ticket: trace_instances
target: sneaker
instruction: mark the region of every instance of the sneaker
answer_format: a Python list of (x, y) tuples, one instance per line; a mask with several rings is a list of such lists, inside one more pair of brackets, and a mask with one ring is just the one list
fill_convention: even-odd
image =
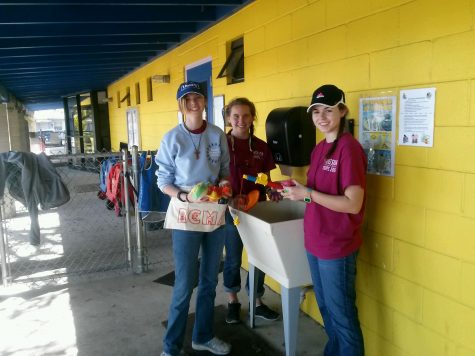
[(279, 319), (280, 315), (276, 312), (272, 310), (264, 304), (260, 304), (262, 305), (256, 306), (255, 313), (255, 317), (261, 318), (266, 320), (269, 321), (275, 321)]
[[(172, 356), (171, 354), (164, 351), (159, 355), (162, 356)], [(186, 354), (182, 349), (179, 354), (179, 356), (185, 356)]]
[(212, 338), (212, 339), (205, 343), (200, 344), (193, 342), (192, 341), (192, 346), (193, 350), (200, 351), (208, 351), (216, 355), (226, 355), (230, 353), (231, 351), (231, 345), (221, 340), (216, 337)]
[(226, 317), (225, 321), (229, 324), (235, 324), (240, 323), (240, 312), (241, 304), (239, 303), (228, 303), (228, 308)]

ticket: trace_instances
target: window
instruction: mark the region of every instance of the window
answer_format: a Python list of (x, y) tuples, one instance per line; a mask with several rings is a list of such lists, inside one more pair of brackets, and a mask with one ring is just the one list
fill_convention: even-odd
[(135, 96), (137, 106), (139, 103), (140, 105), (140, 85), (138, 81), (136, 84), (135, 82)]
[(152, 81), (152, 80), (151, 76), (150, 78), (149, 76), (147, 79), (147, 101), (149, 102), (153, 101)]
[(139, 123), (138, 110), (134, 108), (126, 110), (127, 131), (128, 135), (128, 146), (130, 150), (134, 145), (141, 149), (140, 142), (140, 127)]
[(227, 84), (239, 83), (244, 81), (244, 51), (243, 38), (239, 38), (239, 39), (232, 41), (230, 46), (230, 50), (225, 63), (218, 75), (217, 78), (227, 78)]
[(128, 107), (131, 106), (130, 93), (130, 87), (126, 87), (126, 96), (121, 100), (124, 100), (125, 98)]

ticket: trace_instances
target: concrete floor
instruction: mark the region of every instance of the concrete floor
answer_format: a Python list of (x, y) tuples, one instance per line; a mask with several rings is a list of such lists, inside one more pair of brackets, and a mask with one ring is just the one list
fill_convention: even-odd
[[(53, 356), (57, 355), (110, 356), (158, 356), (162, 349), (162, 340), (165, 330), (161, 322), (167, 319), (167, 313), (172, 291), (172, 287), (152, 282), (157, 278), (171, 271), (170, 264), (157, 264), (150, 271), (139, 275), (126, 271), (109, 272), (92, 274), (85, 277), (62, 281), (57, 284), (33, 287), (19, 284), (6, 288), (0, 286), (0, 354), (4, 356)], [(298, 347), (297, 355), (322, 355), (326, 337), (322, 327), (302, 312), (299, 319)], [(254, 332), (258, 333), (277, 349), (285, 353), (282, 321), (272, 322), (257, 320)], [(281, 311), (280, 296), (268, 288), (263, 299), (268, 305)], [(221, 273), (217, 291), (216, 305), (226, 305), (226, 297), (222, 287), (222, 275)], [(242, 290), (240, 297), (244, 309), (247, 302), (247, 297)], [(246, 271), (241, 271), (244, 279)], [(192, 305), (190, 313), (195, 309)]]

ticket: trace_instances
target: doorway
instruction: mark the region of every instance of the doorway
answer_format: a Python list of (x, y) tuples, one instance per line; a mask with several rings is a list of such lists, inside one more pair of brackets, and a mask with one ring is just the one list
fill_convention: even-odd
[(213, 115), (213, 103), (212, 78), (212, 67), (211, 56), (204, 59), (191, 64), (186, 66), (185, 69), (186, 81), (193, 81), (202, 83), (206, 82), (207, 103), (206, 114), (207, 121), (214, 124), (215, 123)]

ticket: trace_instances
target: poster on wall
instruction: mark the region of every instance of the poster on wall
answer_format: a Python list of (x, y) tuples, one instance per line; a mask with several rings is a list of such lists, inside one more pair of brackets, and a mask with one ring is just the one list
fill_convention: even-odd
[(372, 174), (388, 176), (394, 176), (395, 148), (395, 128), (396, 106), (396, 96), (388, 96), (386, 97), (368, 97), (360, 98), (359, 109), (360, 122), (359, 139), (367, 156), (368, 162), (367, 174)]
[(424, 89), (401, 90), (400, 95), (399, 126), (399, 137), (398, 141), (399, 145), (429, 147), (433, 147), (434, 124), (435, 92), (435, 88), (422, 88)]
[(213, 104), (214, 116), (215, 125), (219, 127), (224, 131), (225, 131), (225, 120), (223, 115), (224, 103), (224, 95), (213, 96)]

